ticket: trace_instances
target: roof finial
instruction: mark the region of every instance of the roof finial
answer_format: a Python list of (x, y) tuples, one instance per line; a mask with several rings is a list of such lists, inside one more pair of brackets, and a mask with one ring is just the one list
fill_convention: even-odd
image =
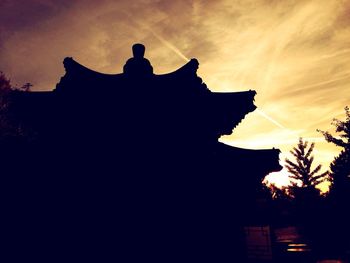
[(133, 57), (128, 60), (124, 66), (123, 70), (124, 74), (131, 76), (136, 76), (134, 75), (141, 76), (146, 76), (153, 75), (153, 68), (150, 63), (146, 58), (144, 58), (145, 51), (145, 47), (143, 44), (137, 43), (132, 46)]
[(140, 43), (137, 43), (133, 45), (132, 48), (134, 58), (136, 58), (140, 59), (144, 57), (145, 51), (145, 47), (144, 45)]

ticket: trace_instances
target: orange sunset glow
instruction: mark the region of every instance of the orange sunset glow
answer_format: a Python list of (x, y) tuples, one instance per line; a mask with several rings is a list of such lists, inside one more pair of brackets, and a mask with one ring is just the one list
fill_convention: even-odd
[[(334, 131), (330, 124), (333, 118), (344, 119), (344, 107), (350, 104), (350, 0), (327, 0), (273, 1), (261, 0), (233, 1), (229, 0), (207, 1), (196, 0), (188, 1), (157, 1), (143, 0), (139, 1), (83, 0), (74, 1), (66, 0), (59, 1), (47, 0), (12, 1), (2, 0), (0, 4), (0, 70), (10, 77), (14, 84), (33, 83), (33, 90), (52, 90), (64, 73), (63, 58), (69, 56), (87, 67), (100, 72), (109, 73), (121, 72), (126, 60), (131, 56), (130, 46), (139, 41), (147, 47), (146, 56), (151, 62), (156, 74), (171, 72), (185, 64), (188, 59), (196, 57), (200, 64), (198, 74), (213, 92), (231, 92), (256, 89), (255, 105), (259, 108), (247, 116), (231, 135), (222, 137), (221, 141), (227, 144), (245, 148), (260, 149), (277, 148), (281, 149), (280, 159), (282, 164), (286, 157), (291, 158), (289, 151), (297, 144), (299, 136), (316, 143), (314, 154), (316, 163), (323, 163), (322, 171), (327, 170), (330, 163), (340, 150), (325, 141), (322, 135), (316, 129)], [(288, 174), (283, 171), (269, 176), (269, 181), (281, 185), (288, 183)], [(328, 184), (324, 184), (321, 190), (326, 190)]]

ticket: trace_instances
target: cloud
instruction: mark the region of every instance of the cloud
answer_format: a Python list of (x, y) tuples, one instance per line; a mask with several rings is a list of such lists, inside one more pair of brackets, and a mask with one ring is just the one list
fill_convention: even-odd
[[(37, 90), (52, 90), (63, 74), (62, 60), (66, 56), (72, 56), (85, 65), (95, 70), (110, 73), (120, 72), (124, 63), (131, 54), (130, 46), (136, 42), (142, 42), (147, 46), (146, 54), (152, 63), (156, 73), (170, 72), (184, 64), (184, 58), (197, 57), (200, 62), (199, 74), (212, 91), (223, 91), (257, 90), (256, 103), (262, 112), (284, 127), (280, 127), (257, 113), (250, 114), (231, 135), (223, 138), (226, 143), (248, 147), (281, 148), (284, 156), (288, 156), (288, 150), (297, 143), (298, 137), (319, 138), (316, 128), (327, 130), (333, 117), (342, 117), (344, 105), (350, 105), (349, 93), (350, 89), (350, 0), (326, 0), (276, 1), (258, 0), (234, 1), (228, 0), (158, 1), (144, 0), (136, 1), (88, 0), (68, 1), (21, 0), (17, 1), (1, 1), (0, 12), (0, 69), (9, 75), (17, 83), (32, 82)], [(316, 147), (320, 154), (319, 161), (327, 165), (338, 151), (325, 142), (318, 141)]]

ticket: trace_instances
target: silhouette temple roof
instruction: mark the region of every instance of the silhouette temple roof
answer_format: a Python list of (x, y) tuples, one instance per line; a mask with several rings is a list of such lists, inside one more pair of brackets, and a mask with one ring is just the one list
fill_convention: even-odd
[[(109, 256), (117, 257), (123, 263), (125, 257), (136, 263), (149, 259), (153, 262), (171, 262), (170, 257), (180, 263), (190, 255), (191, 261), (223, 262), (234, 255), (236, 259), (241, 256), (239, 227), (245, 225), (245, 219), (251, 217), (249, 210), (253, 206), (263, 178), (271, 172), (280, 170), (278, 149), (251, 150), (229, 146), (217, 141), (221, 135), (230, 134), (246, 115), (256, 109), (254, 103), (255, 91), (220, 93), (210, 91), (197, 74), (199, 63), (195, 58), (173, 72), (161, 75), (155, 74), (141, 52), (120, 74), (104, 74), (91, 70), (70, 58), (64, 58), (65, 74), (52, 92), (26, 92), (14, 91), (11, 107), (14, 116), (35, 131), (35, 138), (26, 143), (8, 146), (8, 150), (26, 156), (20, 166), (16, 164), (6, 150), (2, 157), (5, 161), (3, 169), (19, 176), (35, 174), (24, 179), (19, 198), (31, 204), (26, 211), (35, 211), (36, 215), (28, 225), (34, 225), (35, 235), (42, 234), (56, 247), (63, 245), (83, 248), (83, 254), (89, 251), (104, 251), (113, 245), (119, 252), (108, 250)], [(119, 244), (111, 243), (111, 239)]]
[[(209, 131), (211, 125), (211, 133), (216, 139), (225, 134), (231, 134), (232, 130), (243, 120), (246, 114), (255, 110), (254, 99), (256, 92), (251, 90), (238, 92), (211, 92), (201, 78), (196, 75), (199, 64), (196, 59), (192, 59), (183, 66), (173, 72), (161, 75), (153, 74), (135, 77), (124, 73), (114, 74), (105, 74), (90, 69), (78, 63), (72, 57), (66, 57), (63, 62), (66, 72), (53, 92), (30, 92), (15, 94), (17, 100), (27, 115), (35, 118), (46, 117), (37, 112), (56, 112), (59, 107), (62, 115), (65, 110), (60, 107), (69, 105), (67, 101), (78, 105), (94, 101), (89, 107), (97, 108), (101, 105), (95, 103), (99, 100), (103, 103), (118, 103), (118, 100), (110, 101), (106, 98), (120, 98), (141, 97), (147, 105), (139, 104), (143, 107), (151, 104), (157, 101), (158, 106), (165, 107), (184, 108), (176, 112), (183, 118), (196, 108), (201, 110), (193, 117), (202, 121), (197, 127)], [(280, 169), (278, 158), (279, 149), (263, 150), (251, 150), (228, 146), (224, 146), (225, 155), (234, 157), (243, 156), (255, 159), (264, 156), (264, 166), (273, 167), (274, 171)], [(196, 130), (199, 138), (201, 131)], [(141, 108), (135, 107), (135, 112)], [(74, 99), (79, 96), (79, 100)], [(162, 111), (159, 107), (157, 110)]]

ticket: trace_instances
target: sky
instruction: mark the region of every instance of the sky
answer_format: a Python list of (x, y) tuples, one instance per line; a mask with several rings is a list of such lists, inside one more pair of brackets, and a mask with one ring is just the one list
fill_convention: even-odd
[[(33, 90), (53, 90), (65, 72), (62, 63), (64, 57), (72, 57), (84, 65), (94, 70), (106, 73), (120, 73), (125, 62), (131, 55), (132, 43), (140, 42), (146, 45), (146, 56), (151, 62), (156, 74), (171, 72), (180, 67), (190, 58), (198, 58), (200, 65), (198, 74), (213, 92), (231, 92), (249, 90), (256, 90), (255, 104), (259, 108), (244, 119), (231, 135), (222, 137), (221, 142), (240, 147), (258, 149), (279, 148), (282, 152), (280, 156), (282, 165), (286, 157), (291, 158), (289, 151), (297, 144), (299, 136), (315, 143), (315, 163), (323, 163), (323, 170), (327, 170), (329, 164), (340, 150), (326, 142), (316, 129), (333, 131), (331, 124), (333, 118), (345, 119), (344, 107), (350, 103), (350, 0), (218, 0), (214, 1), (194, 0), (169, 1), (165, 0), (116, 1), (108, 0), (0, 0), (0, 70), (10, 77), (13, 83), (19, 85), (29, 82), (33, 84)], [(287, 182), (287, 174), (283, 171), (277, 174), (270, 175), (269, 179), (279, 185)]]

